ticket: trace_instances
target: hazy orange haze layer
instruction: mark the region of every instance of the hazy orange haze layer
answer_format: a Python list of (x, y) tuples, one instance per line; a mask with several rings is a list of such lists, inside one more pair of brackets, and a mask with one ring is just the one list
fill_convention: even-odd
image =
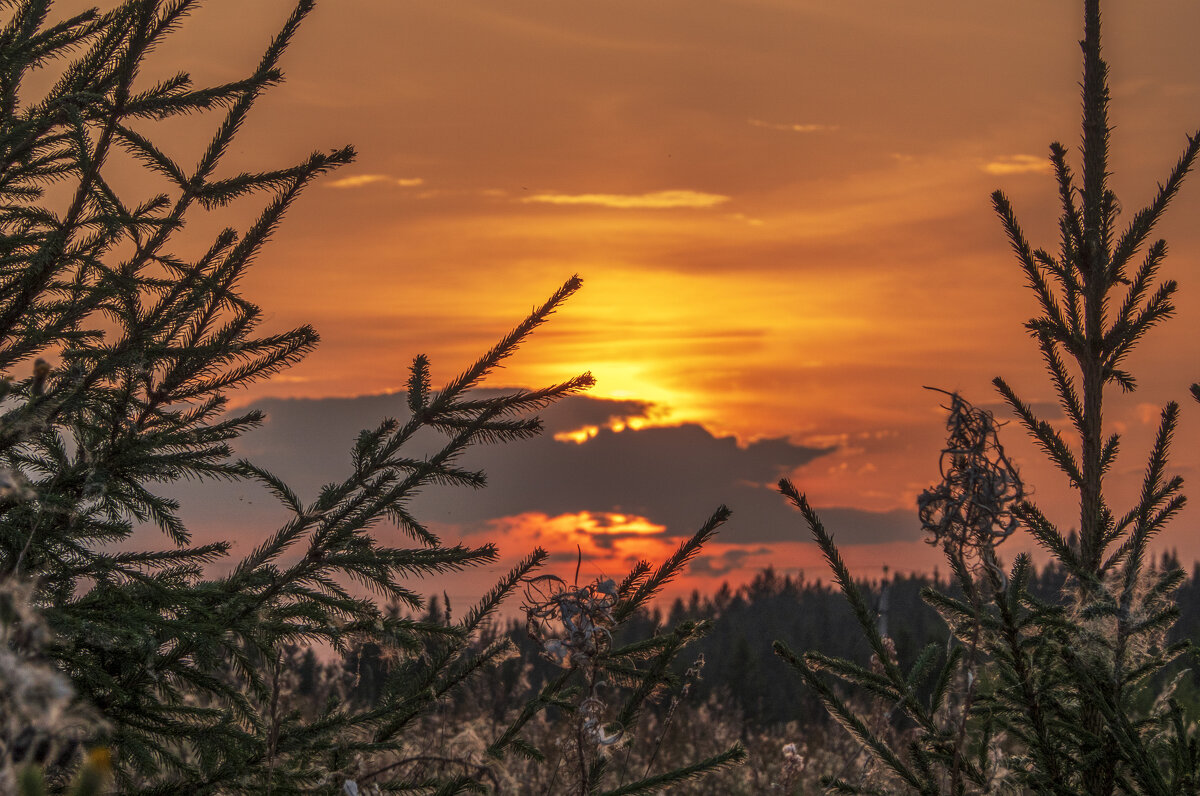
[[(287, 82), (264, 99), (241, 138), (239, 165), (283, 166), (315, 149), (354, 143), (359, 161), (307, 192), (245, 284), (276, 329), (312, 322), (324, 337), (320, 350), (299, 366), (237, 398), (242, 403), (270, 396), (352, 396), (401, 389), (413, 355), (430, 354), (438, 381), (454, 375), (575, 272), (586, 286), (490, 383), (534, 387), (589, 370), (598, 378), (594, 396), (655, 402), (651, 423), (695, 422), (746, 442), (768, 436), (837, 449), (790, 472), (816, 505), (883, 511), (905, 507), (936, 478), (944, 415), (928, 385), (956, 391), (1003, 414), (990, 380), (1001, 374), (1030, 401), (1053, 401), (1023, 322), (1036, 311), (990, 206), (989, 193), (1003, 187), (1035, 243), (1055, 251), (1056, 192), (1045, 158), (1049, 141), (1077, 142), (1080, 12), (1075, 3), (851, 0), (615, 0), (611, 2), (326, 0), (317, 7), (284, 61)], [(1105, 52), (1112, 65), (1115, 186), (1128, 212), (1146, 203), (1200, 120), (1200, 5), (1189, 0), (1108, 3)], [(1142, 389), (1114, 398), (1105, 420), (1129, 435), (1112, 482), (1120, 498), (1132, 497), (1161, 405), (1200, 377), (1199, 184), (1187, 184), (1159, 232), (1172, 246), (1164, 274), (1182, 281), (1178, 316), (1154, 333), (1129, 361)], [(198, 80), (228, 81), (246, 74), (291, 5), (282, 0), (212, 0), (189, 20), (155, 66), (192, 71)], [(1069, 497), (1013, 424), (1004, 437), (1042, 498), (1069, 528)], [(1187, 479), (1196, 473), (1200, 407), (1186, 406), (1174, 463)], [(1187, 512), (1164, 539), (1186, 558), (1200, 556)], [(195, 117), (179, 133), (180, 152), (197, 151), (205, 140)], [(530, 539), (498, 521), (497, 531), (518, 548)], [(573, 552), (571, 533), (539, 539)], [(699, 512), (726, 498), (697, 494)]]

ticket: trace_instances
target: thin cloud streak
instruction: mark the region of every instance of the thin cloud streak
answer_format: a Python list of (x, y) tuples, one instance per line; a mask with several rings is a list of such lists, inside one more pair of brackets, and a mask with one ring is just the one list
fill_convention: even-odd
[(839, 130), (839, 126), (835, 125), (817, 124), (813, 123), (801, 124), (773, 123), (757, 119), (750, 119), (748, 123), (752, 126), (771, 130), (800, 133), (831, 132)]
[(399, 178), (381, 174), (361, 174), (335, 179), (324, 183), (326, 187), (337, 189), (350, 189), (364, 187), (369, 185), (382, 184), (401, 187), (418, 187), (425, 184), (424, 178)]
[(1048, 173), (1052, 170), (1047, 158), (1029, 155), (1019, 154), (995, 159), (981, 166), (986, 173), (999, 176), (1035, 173)]
[(701, 209), (714, 207), (730, 201), (730, 196), (687, 190), (666, 190), (636, 195), (616, 194), (568, 194), (546, 193), (537, 194), (522, 199), (522, 203), (536, 203), (558, 205), (581, 205), (596, 206), (620, 209), (660, 209), (693, 208)]

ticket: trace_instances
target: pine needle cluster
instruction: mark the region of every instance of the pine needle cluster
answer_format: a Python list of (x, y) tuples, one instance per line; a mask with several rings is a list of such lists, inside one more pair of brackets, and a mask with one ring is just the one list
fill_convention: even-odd
[[(1026, 431), (1079, 495), (1078, 535), (1063, 533), (1036, 504), (1014, 491), (999, 516), (1029, 533), (1070, 575), (1068, 592), (1058, 602), (1042, 602), (1029, 592), (1030, 559), (1020, 554), (1007, 570), (1001, 567), (993, 545), (1005, 536), (936, 527), (956, 578), (956, 593), (927, 589), (923, 597), (942, 614), (951, 630), (946, 645), (931, 644), (907, 672), (887, 658), (887, 639), (815, 511), (789, 481), (780, 482), (782, 493), (800, 509), (881, 665), (872, 669), (812, 652), (799, 654), (778, 642), (775, 649), (820, 696), (830, 712), (870, 754), (872, 764), (855, 775), (826, 778), (830, 791), (849, 793), (987, 794), (1008, 792), (1091, 796), (1196, 793), (1200, 780), (1194, 721), (1172, 697), (1165, 673), (1190, 645), (1167, 645), (1165, 632), (1178, 614), (1171, 595), (1183, 579), (1182, 571), (1155, 572), (1147, 546), (1184, 504), (1181, 478), (1169, 474), (1167, 460), (1180, 409), (1174, 401), (1164, 406), (1137, 503), (1121, 513), (1109, 504), (1103, 484), (1117, 457), (1121, 435), (1106, 432), (1102, 417), (1105, 389), (1135, 390), (1137, 383), (1125, 364), (1134, 345), (1173, 313), (1174, 280), (1157, 281), (1167, 245), (1150, 239), (1154, 228), (1200, 152), (1200, 132), (1188, 137), (1183, 153), (1150, 203), (1121, 226), (1118, 200), (1108, 186), (1108, 68), (1101, 55), (1099, 0), (1084, 2), (1082, 181), (1072, 172), (1064, 145), (1049, 148), (1061, 204), (1059, 252), (1036, 249), (1027, 241), (1007, 196), (996, 191), (992, 201), (1042, 314), (1027, 322), (1070, 430), (1066, 432), (1044, 419), (1002, 378), (993, 382)], [(995, 478), (962, 479), (970, 458), (960, 454), (941, 485), (928, 493), (923, 513), (970, 531), (973, 522), (955, 510), (968, 505), (989, 528), (998, 508)], [(837, 683), (874, 696), (887, 707), (891, 738), (848, 702)], [(972, 555), (982, 566), (966, 566)]]
[[(260, 97), (283, 79), (278, 63), (314, 2), (299, 0), (249, 76), (226, 84), (197, 87), (186, 73), (155, 79), (144, 74), (146, 56), (166, 42), (199, 0), (134, 0), (54, 22), (50, 0), (0, 1), (0, 397), (0, 582), (21, 592), (47, 632), (33, 645), (32, 620), (5, 613), (3, 654), (65, 686), (57, 695), (99, 719), (71, 737), (50, 737), (62, 754), (37, 756), (20, 783), (28, 794), (77, 786), (98, 793), (99, 760), (121, 794), (266, 794), (405, 791), (446, 794), (486, 789), (486, 766), (458, 759), (430, 774), (380, 763), (407, 755), (406, 734), (438, 702), (512, 653), (507, 640), (477, 643), (497, 608), (548, 556), (532, 551), (458, 620), (415, 619), (424, 602), (408, 580), (495, 561), (496, 547), (446, 544), (409, 511), (412, 498), (429, 484), (482, 487), (486, 476), (460, 463), (469, 447), (526, 438), (542, 430), (534, 412), (593, 383), (588, 373), (548, 387), (480, 398), (472, 391), (581, 285), (574, 277), (462, 373), (435, 391), (429, 360), (416, 356), (407, 383), (407, 404), (353, 440), (351, 464), (339, 479), (305, 498), (274, 474), (233, 454), (233, 441), (265, 420), (258, 410), (230, 411), (227, 393), (293, 365), (319, 342), (311, 326), (264, 334), (261, 311), (241, 290), (243, 278), (302, 191), (320, 176), (355, 159), (352, 147), (316, 151), (298, 163), (257, 171), (229, 171), (231, 146)], [(181, 480), (233, 479), (260, 483), (283, 505), (288, 518), (245, 556), (231, 562), (230, 542), (195, 544), (179, 505), (160, 488)], [(297, 646), (318, 646), (335, 654), (370, 641), (397, 661), (373, 704), (352, 705), (334, 699), (312, 714), (289, 708), (287, 668)], [(632, 692), (606, 724), (632, 726), (645, 700), (671, 681), (670, 660), (702, 627), (688, 626), (598, 656), (593, 670)], [(724, 517), (721, 513), (658, 570), (641, 564), (616, 589), (608, 620), (620, 626), (684, 565)], [(234, 203), (259, 202), (259, 211), (245, 229), (224, 229), (195, 251), (178, 234), (191, 220)], [(551, 705), (570, 712), (570, 666), (490, 748), (495, 757), (521, 747), (520, 724)], [(0, 749), (6, 765), (26, 762), (29, 705), (0, 704)], [(192, 162), (176, 151), (160, 123), (183, 117), (212, 129), (207, 145)], [(742, 758), (736, 746), (722, 757), (620, 787), (614, 793), (649, 792)], [(116, 186), (133, 162), (158, 181), (159, 192), (133, 200)], [(413, 437), (432, 433), (442, 440), (432, 454), (411, 455)], [(587, 793), (599, 788), (607, 758), (588, 759)], [(161, 545), (138, 550), (133, 533), (148, 526), (160, 533)], [(56, 76), (44, 92), (28, 79), (34, 72)], [(381, 611), (384, 600), (409, 610)]]

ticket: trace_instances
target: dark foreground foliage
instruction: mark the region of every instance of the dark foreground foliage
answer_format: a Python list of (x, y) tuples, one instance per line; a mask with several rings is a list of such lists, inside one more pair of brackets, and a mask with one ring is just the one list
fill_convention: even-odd
[[(248, 76), (225, 85), (197, 87), (186, 74), (147, 76), (145, 58), (168, 41), (199, 0), (138, 0), (56, 21), (50, 0), (0, 2), (0, 441), (0, 575), (4, 636), (0, 674), (0, 790), (96, 790), (108, 776), (122, 794), (352, 792), (360, 790), (450, 794), (485, 789), (490, 770), (479, 758), (445, 758), (436, 767), (407, 765), (422, 716), (513, 653), (507, 639), (479, 643), (489, 615), (528, 581), (547, 554), (535, 549), (460, 618), (413, 619), (423, 602), (409, 580), (495, 561), (496, 548), (445, 544), (408, 510), (412, 497), (429, 484), (482, 487), (486, 475), (459, 465), (463, 450), (539, 434), (538, 408), (592, 385), (587, 374), (544, 388), (481, 398), (472, 391), (581, 285), (574, 277), (464, 371), (435, 391), (430, 362), (417, 355), (408, 378), (406, 420), (384, 418), (349, 441), (352, 462), (338, 480), (303, 496), (273, 474), (232, 454), (231, 442), (264, 419), (258, 411), (228, 412), (227, 392), (276, 373), (304, 356), (319, 340), (312, 327), (265, 333), (260, 309), (240, 290), (242, 279), (306, 186), (355, 157), (351, 147), (315, 151), (301, 162), (233, 172), (224, 163), (258, 98), (283, 79), (277, 65), (314, 3), (299, 1)], [(677, 554), (657, 567), (642, 561), (622, 582), (571, 587), (545, 581), (544, 639), (557, 645), (561, 671), (485, 747), (487, 760), (545, 757), (523, 728), (552, 707), (572, 742), (573, 765), (561, 782), (575, 793), (644, 793), (703, 775), (744, 757), (737, 744), (681, 766), (625, 776), (609, 767), (611, 745), (631, 739), (644, 702), (676, 679), (669, 664), (707, 625), (685, 621), (657, 636), (612, 644), (613, 634), (692, 558), (729, 513), (722, 507)], [(158, 490), (181, 479), (246, 479), (264, 484), (289, 515), (243, 558), (212, 568), (231, 554), (230, 542), (195, 544), (177, 504)], [(370, 702), (333, 699), (304, 712), (289, 705), (291, 649), (316, 643), (336, 655), (368, 642), (394, 665)], [(199, 246), (178, 234), (197, 218), (235, 203), (259, 209), (244, 230), (224, 229)], [(183, 117), (210, 130), (209, 144), (191, 161), (168, 139), (161, 123)], [(155, 188), (133, 197), (119, 188), (135, 168)], [(581, 622), (579, 590), (592, 588), (603, 603)], [(441, 438), (433, 453), (412, 454), (416, 435)], [(140, 549), (133, 533), (156, 528), (162, 544)], [(381, 601), (409, 609), (386, 613)]]
[[(1002, 452), (991, 416), (952, 394), (943, 480), (921, 500), (921, 520), (949, 563), (958, 594), (929, 587), (921, 596), (941, 615), (953, 634), (948, 643), (930, 643), (911, 664), (900, 661), (890, 632), (845, 567), (832, 536), (801, 493), (785, 479), (779, 489), (802, 513), (873, 653), (869, 665), (778, 642), (775, 650), (820, 697), (829, 712), (860, 745), (869, 763), (825, 778), (826, 787), (844, 793), (982, 794), (1013, 791), (1043, 794), (1194, 794), (1200, 785), (1195, 704), (1187, 710), (1163, 675), (1191, 649), (1188, 642), (1171, 643), (1166, 632), (1180, 615), (1174, 595), (1185, 577), (1180, 569), (1157, 571), (1150, 564), (1150, 541), (1183, 506), (1182, 479), (1168, 473), (1167, 458), (1181, 407), (1174, 401), (1165, 404), (1137, 503), (1125, 510), (1109, 504), (1103, 482), (1117, 458), (1120, 438), (1103, 424), (1104, 391), (1136, 389), (1126, 362), (1133, 345), (1173, 313), (1174, 280), (1156, 281), (1167, 245), (1149, 237), (1200, 151), (1200, 132), (1188, 137), (1183, 153), (1149, 205), (1118, 226), (1120, 204), (1108, 186), (1109, 102), (1107, 67), (1101, 56), (1099, 0), (1084, 3), (1082, 178), (1077, 181), (1062, 144), (1049, 148), (1062, 206), (1058, 254), (1030, 246), (1005, 195), (996, 191), (992, 200), (1041, 314), (1027, 323), (1066, 419), (1066, 431), (1044, 420), (1001, 378), (994, 384), (1026, 431), (1079, 495), (1079, 527), (1073, 540), (1025, 496), (1017, 474)], [(1067, 599), (1048, 600), (1033, 589), (1030, 558), (1018, 555), (1010, 567), (1002, 566), (996, 548), (1018, 527), (1030, 533), (1067, 576)], [(868, 695), (875, 707), (867, 711), (847, 700), (847, 693)]]
[[(807, 498), (785, 479), (780, 485), (824, 553), (838, 590), (765, 574), (747, 588), (651, 615), (650, 602), (714, 534), (730, 513), (722, 506), (664, 563), (639, 562), (623, 578), (570, 583), (537, 573), (547, 554), (535, 549), (460, 616), (428, 603), (408, 585), (412, 578), (494, 561), (496, 548), (446, 545), (409, 511), (412, 497), (429, 484), (480, 487), (486, 476), (459, 464), (463, 450), (538, 434), (537, 410), (592, 383), (587, 374), (554, 385), (482, 398), (473, 390), (581, 285), (572, 278), (475, 362), (435, 391), (430, 362), (417, 355), (407, 379), (406, 406), (357, 435), (346, 472), (310, 496), (249, 461), (233, 459), (231, 442), (264, 419), (256, 411), (228, 412), (227, 392), (290, 366), (318, 343), (312, 328), (267, 332), (240, 281), (309, 183), (355, 158), (348, 146), (258, 171), (229, 172), (224, 160), (259, 97), (283, 78), (277, 64), (313, 4), (299, 0), (249, 76), (224, 85), (196, 87), (187, 75), (143, 75), (146, 55), (162, 46), (200, 0), (135, 0), (54, 22), (50, 0), (0, 0), (0, 445), (0, 789), (36, 793), (214, 794), (539, 792), (581, 794), (806, 792), (817, 778), (842, 793), (1178, 794), (1200, 790), (1195, 691), (1178, 672), (1191, 650), (1168, 633), (1196, 588), (1176, 566), (1153, 566), (1148, 545), (1183, 505), (1180, 480), (1166, 469), (1180, 406), (1167, 402), (1135, 506), (1109, 506), (1103, 485), (1120, 443), (1103, 425), (1105, 389), (1137, 387), (1125, 361), (1136, 342), (1173, 313), (1174, 280), (1156, 281), (1167, 248), (1149, 236), (1200, 151), (1196, 134), (1150, 204), (1118, 228), (1119, 203), (1108, 188), (1108, 80), (1100, 48), (1099, 0), (1085, 0), (1082, 179), (1074, 177), (1064, 146), (1050, 147), (1062, 206), (1058, 254), (1031, 247), (1003, 193), (992, 199), (1041, 314), (1027, 324), (1070, 427), (1050, 425), (1002, 379), (995, 384), (1024, 428), (1079, 494), (1078, 533), (1063, 532), (1032, 501), (1003, 450), (995, 418), (950, 393), (942, 478), (921, 500), (918, 518), (947, 556), (949, 582), (896, 577), (878, 585), (856, 583)], [(177, 505), (157, 490), (179, 479), (243, 479), (265, 484), (289, 515), (258, 547), (214, 575), (230, 543), (195, 544)], [(197, 216), (235, 204), (259, 203), (252, 222), (193, 247), (177, 235)], [(163, 138), (160, 123), (183, 115), (211, 130), (208, 146), (187, 162)], [(1014, 532), (1030, 532), (1054, 562), (1039, 575), (1025, 555), (1005, 563), (997, 550)], [(491, 622), (502, 600), (524, 595), (526, 654)], [(137, 167), (158, 184), (148, 195), (126, 196), (115, 176)], [(746, 743), (762, 765), (730, 774)], [(134, 532), (154, 528), (162, 544), (138, 549)], [(814, 721), (814, 698), (847, 734)], [(441, 441), (431, 453), (413, 453), (418, 433)], [(850, 620), (863, 631), (855, 641), (834, 632)], [(763, 657), (765, 637), (775, 636), (778, 659)]]

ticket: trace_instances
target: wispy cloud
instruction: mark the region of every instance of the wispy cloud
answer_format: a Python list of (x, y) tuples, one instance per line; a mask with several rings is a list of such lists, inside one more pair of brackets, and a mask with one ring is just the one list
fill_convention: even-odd
[(826, 132), (831, 132), (839, 129), (837, 125), (814, 124), (810, 123), (806, 124), (790, 123), (774, 123), (756, 119), (749, 119), (748, 123), (753, 126), (773, 130), (801, 133)]
[(742, 222), (753, 227), (760, 227), (765, 225), (765, 222), (761, 219), (749, 216), (743, 213), (735, 213), (728, 216), (733, 220)]
[(399, 178), (387, 175), (377, 174), (363, 174), (345, 177), (326, 183), (327, 187), (342, 189), (352, 189), (374, 184), (384, 184), (402, 187), (417, 187), (424, 184), (424, 180), (420, 178)]
[(721, 195), (688, 190), (668, 190), (641, 194), (571, 194), (541, 193), (521, 199), (523, 203), (537, 203), (561, 205), (585, 205), (624, 209), (711, 208), (729, 201), (730, 197)]
[(1050, 172), (1050, 165), (1046, 158), (1029, 155), (1012, 155), (995, 159), (981, 166), (985, 172), (995, 175), (1005, 175)]

